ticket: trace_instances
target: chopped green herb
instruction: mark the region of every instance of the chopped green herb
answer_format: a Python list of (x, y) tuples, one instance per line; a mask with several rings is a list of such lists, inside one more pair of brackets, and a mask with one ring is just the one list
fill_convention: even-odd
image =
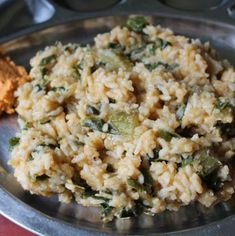
[(136, 16), (134, 17), (129, 17), (127, 21), (126, 26), (131, 30), (138, 33), (142, 32), (143, 29), (149, 24), (145, 17), (141, 16)]
[(42, 87), (40, 84), (37, 84), (33, 87), (35, 87), (36, 92), (38, 92), (44, 89)]
[(45, 66), (49, 64), (49, 63), (53, 63), (56, 62), (56, 57), (57, 59), (56, 55), (51, 55), (42, 59), (39, 65), (41, 66)]
[(11, 138), (10, 138), (8, 142), (9, 144), (9, 150), (13, 150), (14, 147), (19, 144), (20, 140), (20, 138), (18, 137), (13, 137)]
[(118, 53), (122, 53), (123, 52), (125, 48), (119, 43), (115, 43), (111, 42), (108, 44), (108, 48), (112, 49), (114, 52)]
[(145, 67), (149, 70), (151, 71), (155, 69), (160, 66), (166, 67), (164, 68), (170, 71), (173, 71), (175, 68), (179, 66), (177, 63), (171, 64), (171, 65), (167, 63), (161, 62), (160, 60), (160, 62), (149, 64), (145, 64)]
[(159, 149), (155, 148), (151, 151), (153, 151), (153, 157), (149, 156), (148, 154), (148, 156), (150, 160), (150, 161), (154, 162), (159, 160)]
[(180, 137), (178, 134), (166, 131), (167, 130), (159, 130), (159, 137), (162, 138), (168, 142), (170, 142), (173, 137)]
[(97, 191), (92, 190), (90, 187), (88, 188), (85, 189), (85, 190), (81, 195), (82, 198), (94, 197), (97, 192)]
[(100, 112), (97, 108), (93, 107), (95, 106), (87, 105), (86, 113), (89, 115), (99, 115), (100, 113)]
[(40, 70), (42, 78), (49, 73), (54, 65), (55, 65), (56, 61), (56, 55), (51, 55), (42, 59), (39, 65), (40, 66)]
[(222, 165), (221, 164), (219, 160), (212, 156), (210, 156), (204, 153), (202, 153), (199, 157), (199, 162), (202, 168), (202, 169), (199, 174), (201, 177), (205, 177), (211, 174), (215, 171), (219, 169), (218, 168)]
[(82, 69), (80, 65), (81, 64), (77, 64), (72, 67), (75, 73), (77, 79), (80, 80), (81, 76), (80, 70)]
[(226, 101), (222, 101), (219, 99), (218, 99), (216, 104), (216, 108), (220, 110), (221, 111), (222, 111), (227, 108), (234, 108), (234, 107), (230, 102)]
[(134, 211), (131, 209), (127, 209), (123, 208), (120, 213), (119, 216), (121, 218), (135, 217), (136, 216)]
[(82, 121), (82, 126), (90, 128), (93, 130), (97, 130), (101, 132), (103, 132), (102, 129), (105, 123), (106, 122), (102, 119), (94, 117), (90, 117), (92, 118), (87, 118)]
[(82, 187), (87, 188), (89, 187), (84, 179), (81, 178), (80, 174), (75, 174), (77, 175), (74, 175), (72, 179), (73, 183), (77, 185)]
[(181, 106), (180, 105), (176, 111), (176, 117), (179, 121), (180, 120), (183, 118), (185, 112), (186, 106), (187, 105), (183, 104)]
[(101, 67), (102, 68), (106, 66), (106, 63), (99, 61), (97, 61), (90, 69), (91, 74), (95, 72), (97, 69)]
[(162, 50), (166, 48), (167, 46), (171, 46), (172, 44), (169, 42), (163, 39), (159, 38), (157, 38), (156, 41), (156, 47), (161, 49)]
[(66, 88), (65, 90), (65, 87), (61, 86), (59, 87), (53, 87), (52, 86), (51, 91), (57, 92), (61, 92), (61, 93), (65, 92)]
[(142, 166), (141, 171), (142, 175), (143, 173), (144, 179), (144, 183), (143, 185), (145, 189), (148, 192), (146, 193), (150, 193), (152, 192), (153, 180), (152, 176), (150, 172), (147, 168), (143, 168)]
[(132, 188), (139, 192), (145, 191), (144, 190), (143, 184), (142, 186), (137, 180), (135, 180), (130, 178), (128, 179), (127, 180), (127, 184)]
[(193, 155), (189, 155), (186, 159), (182, 158), (182, 162), (181, 166), (184, 167), (187, 165), (191, 164), (193, 161)]
[(219, 176), (218, 178), (218, 172), (216, 171), (212, 172), (211, 174), (204, 177), (203, 180), (206, 184), (208, 188), (213, 190), (215, 192), (219, 191), (223, 184), (220, 178)]
[(101, 215), (104, 217), (108, 217), (111, 213), (113, 209), (113, 207), (109, 205), (110, 204), (103, 202), (105, 203), (102, 203), (100, 204), (101, 208)]

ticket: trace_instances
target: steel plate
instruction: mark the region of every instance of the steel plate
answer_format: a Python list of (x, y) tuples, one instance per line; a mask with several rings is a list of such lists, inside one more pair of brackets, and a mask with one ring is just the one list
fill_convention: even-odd
[[(17, 183), (12, 174), (13, 170), (8, 166), (7, 161), (9, 160), (8, 139), (16, 133), (17, 129), (16, 115), (11, 116), (4, 116), (0, 118), (0, 212), (17, 223), (39, 234), (48, 235), (91, 235), (90, 231), (98, 235), (103, 235), (106, 233), (140, 235), (149, 235), (165, 233), (199, 235), (232, 235), (233, 230), (235, 230), (235, 195), (230, 201), (222, 203), (208, 209), (196, 204), (181, 208), (178, 212), (171, 212), (167, 211), (154, 217), (148, 216), (142, 216), (132, 219), (125, 219), (115, 220), (107, 224), (103, 224), (100, 220), (97, 209), (91, 208), (84, 208), (74, 203), (66, 204), (59, 203), (56, 197), (48, 198), (32, 195), (22, 190), (21, 186)], [(75, 21), (55, 26), (42, 30), (31, 33), (25, 34), (4, 43), (0, 47), (11, 56), (13, 60), (29, 69), (29, 60), (35, 53), (46, 45), (52, 44), (56, 41), (69, 42), (91, 42), (95, 35), (109, 30), (116, 25), (125, 22), (126, 16), (113, 16), (111, 17), (101, 17)], [(235, 26), (230, 24), (221, 23), (176, 17), (172, 17), (162, 14), (158, 16), (150, 17), (153, 23), (171, 28), (177, 33), (184, 34), (194, 38), (199, 38), (203, 41), (210, 40), (213, 46), (218, 49), (222, 58), (227, 58), (235, 65)]]

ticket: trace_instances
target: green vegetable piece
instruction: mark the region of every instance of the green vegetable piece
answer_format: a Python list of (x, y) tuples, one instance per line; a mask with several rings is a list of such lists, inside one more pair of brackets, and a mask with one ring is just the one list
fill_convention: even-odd
[(37, 176), (35, 176), (36, 180), (43, 181), (47, 180), (49, 177), (48, 175), (44, 174), (43, 175)]
[(42, 87), (40, 84), (37, 84), (33, 87), (35, 87), (36, 92), (38, 92), (44, 89)]
[(189, 155), (186, 159), (182, 158), (182, 162), (181, 166), (184, 167), (187, 165), (191, 164), (193, 161), (193, 155)]
[(110, 122), (114, 129), (117, 130), (118, 134), (123, 135), (132, 135), (134, 131), (134, 128), (138, 126), (139, 124), (138, 114), (137, 112), (133, 112), (129, 114), (123, 111), (113, 111), (110, 118)]
[(65, 90), (65, 87), (61, 86), (59, 87), (53, 87), (52, 86), (51, 91), (57, 92), (61, 92), (61, 93), (65, 92), (66, 88)]
[(136, 16), (134, 17), (129, 17), (127, 21), (126, 26), (131, 30), (138, 33), (141, 33), (144, 28), (149, 24), (145, 17), (141, 16)]
[(160, 62), (149, 64), (145, 64), (145, 67), (149, 70), (151, 71), (155, 69), (160, 66), (163, 66), (166, 70), (171, 71), (172, 71), (177, 67), (180, 65), (176, 63), (170, 65), (170, 64), (159, 61)]
[(222, 134), (227, 136), (229, 138), (234, 138), (235, 136), (235, 124), (233, 123), (222, 123), (222, 121), (217, 121), (216, 125), (214, 126), (218, 128), (219, 128)]
[(154, 162), (159, 160), (159, 150), (156, 148), (154, 148), (153, 151), (153, 157), (152, 157), (148, 155), (148, 156), (150, 160), (150, 161)]
[(179, 121), (180, 120), (183, 118), (185, 112), (186, 106), (187, 105), (183, 104), (181, 106), (180, 105), (176, 111), (176, 117)]
[(172, 44), (169, 42), (163, 39), (159, 38), (157, 38), (156, 41), (156, 47), (161, 49), (162, 50), (166, 48), (167, 46), (171, 46)]
[(39, 65), (41, 66), (45, 66), (49, 64), (57, 62), (56, 61), (56, 57), (57, 59), (56, 55), (51, 55), (42, 59)]
[(141, 168), (141, 173), (143, 174), (144, 178), (144, 185), (143, 183), (145, 190), (148, 192), (146, 193), (150, 193), (152, 192), (153, 180), (152, 176), (150, 172), (147, 168)]
[(128, 70), (130, 69), (132, 65), (128, 59), (122, 55), (116, 53), (112, 50), (108, 49), (98, 49), (97, 52), (98, 60), (105, 64), (106, 68), (112, 70), (117, 70), (120, 68), (122, 68), (124, 70)]
[(101, 132), (103, 132), (102, 129), (103, 125), (105, 124), (104, 120), (99, 118), (93, 117), (89, 118), (87, 118), (82, 121), (82, 126), (87, 127), (93, 130), (97, 130)]
[(200, 166), (201, 164), (202, 169), (199, 174), (201, 177), (205, 177), (209, 175), (213, 172), (217, 170), (221, 165), (221, 164), (215, 157), (211, 156), (208, 155), (203, 153), (204, 154), (200, 155), (199, 160)]
[(81, 178), (80, 174), (78, 174), (74, 176), (73, 177), (72, 179), (73, 183), (77, 185), (85, 188), (89, 188), (89, 187), (85, 180)]
[(220, 110), (221, 111), (222, 111), (228, 108), (234, 108), (234, 107), (230, 102), (226, 101), (222, 101), (219, 99), (218, 99), (216, 104), (216, 108)]
[(98, 192), (93, 190), (89, 187), (85, 189), (85, 190), (81, 195), (82, 198), (94, 197), (96, 193), (97, 195)]
[(40, 66), (40, 70), (42, 78), (44, 78), (45, 75), (49, 74), (49, 73), (54, 65), (55, 65), (57, 56), (55, 55), (51, 55), (42, 59), (39, 65)]
[(108, 48), (112, 49), (115, 53), (119, 53), (120, 54), (121, 52), (122, 54), (125, 48), (119, 43), (114, 43), (110, 42), (108, 45)]
[(87, 105), (87, 107), (86, 111), (88, 115), (99, 115), (100, 113), (100, 111), (96, 108), (90, 105)]
[(219, 176), (218, 178), (218, 173), (219, 172), (215, 171), (213, 172), (209, 175), (203, 178), (203, 180), (206, 184), (208, 188), (213, 190), (215, 192), (219, 191), (223, 185), (222, 181), (221, 180)]
[(178, 134), (169, 132), (164, 130), (159, 130), (159, 137), (162, 138), (168, 142), (170, 142), (173, 137), (180, 137)]
[(13, 150), (14, 147), (19, 144), (20, 140), (20, 138), (18, 137), (14, 137), (10, 138), (8, 142), (9, 144), (9, 149), (10, 151)]
[(104, 217), (108, 217), (112, 212), (112, 211), (114, 208), (107, 203), (102, 203), (100, 204), (101, 208), (101, 215)]
[(139, 192), (145, 191), (144, 190), (143, 184), (142, 186), (137, 180), (135, 180), (130, 178), (128, 179), (127, 180), (127, 184), (134, 189)]
[(127, 209), (123, 208), (120, 213), (119, 216), (120, 218), (124, 218), (135, 217), (136, 216), (134, 211), (131, 209)]

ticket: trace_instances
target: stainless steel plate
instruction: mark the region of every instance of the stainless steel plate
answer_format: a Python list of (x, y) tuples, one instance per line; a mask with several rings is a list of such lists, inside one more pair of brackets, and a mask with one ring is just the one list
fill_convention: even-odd
[[(207, 235), (216, 235), (220, 234), (231, 235), (235, 227), (235, 196), (228, 202), (218, 204), (211, 208), (207, 209), (196, 204), (181, 208), (178, 212), (164, 212), (154, 217), (146, 216), (142, 216), (132, 219), (125, 219), (115, 220), (107, 224), (103, 224), (100, 220), (97, 210), (93, 208), (85, 208), (73, 203), (67, 205), (59, 203), (56, 198), (46, 198), (29, 194), (28, 192), (23, 191), (12, 175), (12, 170), (7, 163), (9, 159), (8, 144), (8, 139), (16, 133), (17, 127), (16, 116), (4, 116), (0, 118), (0, 211), (6, 216), (18, 223), (38, 233), (46, 235), (91, 235), (87, 230), (91, 230), (100, 235), (107, 233), (141, 235), (148, 235), (173, 232), (178, 234)], [(25, 65), (29, 70), (29, 60), (35, 53), (46, 45), (52, 44), (56, 41), (69, 42), (91, 42), (95, 35), (109, 30), (116, 25), (125, 22), (126, 16), (114, 16), (112, 17), (102, 17), (76, 21), (71, 22), (18, 37), (1, 45), (1, 49), (8, 53), (17, 63)], [(166, 15), (161, 14), (161, 16), (150, 17), (153, 23), (171, 28), (177, 33), (199, 38), (204, 41), (209, 39), (213, 46), (218, 49), (222, 58), (227, 58), (235, 65), (235, 26), (230, 24), (215, 23), (208, 21), (170, 17)]]

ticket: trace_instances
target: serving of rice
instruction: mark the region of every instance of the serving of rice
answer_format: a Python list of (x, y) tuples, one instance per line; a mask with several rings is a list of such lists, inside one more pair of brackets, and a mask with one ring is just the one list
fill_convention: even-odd
[(232, 184), (232, 166), (231, 161), (235, 154), (235, 95), (235, 69), (228, 61), (218, 59), (215, 50), (207, 43), (202, 43), (197, 39), (190, 39), (180, 35), (176, 35), (169, 29), (151, 25), (142, 17), (131, 17), (124, 26), (117, 26), (108, 33), (96, 35), (94, 46), (74, 44), (63, 45), (58, 42), (37, 53), (30, 61), (31, 67), (30, 75), (33, 80), (19, 87), (16, 93), (18, 103), (17, 108), (20, 131), (9, 141), (12, 148), (10, 164), (14, 169), (14, 175), (23, 187), (32, 193), (45, 196), (58, 195), (60, 201), (68, 203), (73, 200), (85, 206), (100, 206), (102, 218), (107, 222), (115, 217), (127, 217), (136, 216), (142, 213), (154, 214), (167, 210), (176, 210), (180, 207), (197, 201), (208, 207), (220, 201), (229, 199), (235, 190)]

